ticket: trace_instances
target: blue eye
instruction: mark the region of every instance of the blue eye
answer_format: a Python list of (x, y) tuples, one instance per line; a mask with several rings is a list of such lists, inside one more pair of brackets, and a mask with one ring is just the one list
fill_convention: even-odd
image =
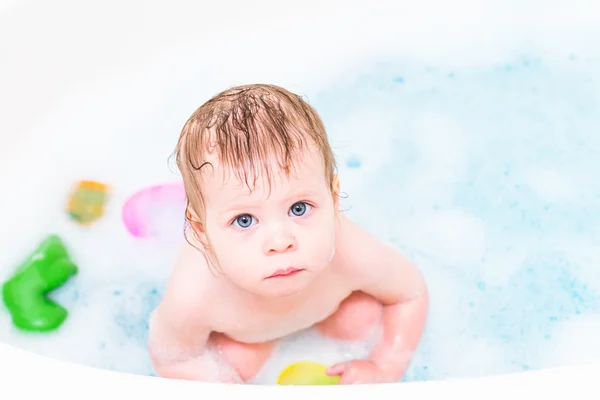
[(293, 205), (290, 210), (294, 216), (301, 216), (305, 214), (309, 208), (311, 206), (304, 202), (298, 202)]
[(253, 217), (251, 215), (245, 214), (237, 217), (234, 221), (239, 227), (244, 228), (250, 227), (253, 221)]

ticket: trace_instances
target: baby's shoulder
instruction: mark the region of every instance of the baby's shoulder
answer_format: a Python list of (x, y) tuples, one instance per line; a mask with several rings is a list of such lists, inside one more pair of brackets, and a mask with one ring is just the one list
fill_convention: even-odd
[(343, 260), (346, 265), (350, 260), (358, 258), (363, 259), (367, 254), (378, 250), (382, 245), (381, 241), (357, 223), (344, 214), (340, 214), (338, 218), (338, 222), (336, 230), (335, 241), (335, 253), (338, 261)]
[(214, 297), (216, 281), (213, 275), (210, 273), (208, 264), (203, 254), (196, 248), (185, 240), (181, 247), (167, 284), (167, 286), (159, 307), (167, 313), (177, 316), (177, 319), (183, 319), (187, 320), (197, 318), (210, 319), (211, 312), (215, 309), (211, 305), (210, 299)]
[(342, 213), (339, 217), (339, 222), (336, 233), (334, 258), (332, 259), (332, 263), (338, 272), (356, 282), (362, 281), (366, 277), (370, 276), (373, 267), (373, 263), (377, 262), (381, 255), (385, 250), (386, 246), (382, 241)]

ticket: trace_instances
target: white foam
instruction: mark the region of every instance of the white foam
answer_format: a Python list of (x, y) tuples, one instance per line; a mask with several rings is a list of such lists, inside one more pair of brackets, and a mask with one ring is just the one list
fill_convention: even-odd
[(551, 245), (558, 251), (562, 252), (565, 256), (572, 264), (570, 269), (574, 276), (578, 278), (581, 282), (585, 282), (586, 285), (591, 292), (600, 295), (600, 274), (597, 273), (600, 271), (600, 245), (597, 239), (586, 237), (566, 237), (558, 234), (554, 241)]
[(410, 138), (416, 143), (419, 159), (418, 168), (422, 170), (423, 175), (435, 177), (440, 183), (451, 182), (465, 172), (468, 160), (467, 156), (468, 146), (467, 138), (458, 124), (447, 116), (441, 113), (428, 112), (420, 115), (416, 118), (416, 124)]
[(559, 202), (576, 198), (578, 191), (576, 183), (577, 176), (560, 170), (556, 167), (550, 167), (532, 166), (526, 174), (526, 183), (533, 188), (540, 197), (547, 201), (554, 202)]
[(536, 346), (539, 352), (537, 363), (544, 368), (566, 365), (574, 365), (592, 363), (597, 362), (600, 358), (600, 342), (597, 340), (600, 335), (600, 318), (596, 314), (591, 316), (576, 316), (562, 322), (556, 324), (551, 334), (551, 338), (542, 345)]
[(481, 219), (474, 215), (461, 209), (456, 208), (431, 212), (427, 214), (420, 214), (414, 219), (409, 233), (410, 237), (403, 238), (405, 243), (411, 247), (417, 249), (426, 254), (431, 255), (445, 264), (450, 264), (471, 271), (481, 263), (485, 252), (486, 240), (486, 228)]
[(343, 172), (345, 160), (359, 154), (360, 168), (351, 174), (347, 172), (351, 179), (344, 179), (344, 190), (351, 192), (356, 192), (361, 184), (381, 172), (382, 166), (388, 163), (393, 150), (394, 140), (399, 133), (394, 123), (394, 116), (387, 111), (387, 107), (375, 107), (370, 105), (365, 108), (360, 108), (342, 118), (336, 119), (330, 123), (329, 132), (333, 149)]
[[(64, 238), (80, 268), (80, 275), (56, 295), (71, 311), (70, 319), (56, 335), (28, 335), (14, 330), (5, 312), (0, 315), (0, 339), (30, 350), (76, 362), (124, 371), (146, 373), (150, 370), (139, 328), (147, 306), (144, 293), (167, 278), (175, 249), (169, 243), (133, 240), (125, 232), (119, 220), (119, 208), (126, 196), (144, 186), (171, 179), (177, 174), (166, 165), (184, 120), (213, 93), (234, 84), (258, 81), (278, 83), (311, 98), (325, 89), (348, 85), (384, 60), (399, 60), (445, 67), (488, 66), (532, 49), (561, 66), (567, 65), (567, 55), (585, 50), (590, 58), (596, 50), (599, 10), (593, 0), (581, 0), (564, 5), (542, 2), (458, 0), (453, 2), (425, 1), (406, 3), (386, 1), (348, 1), (342, 8), (332, 2), (309, 0), (276, 16), (280, 3), (273, 1), (238, 3), (233, 11), (229, 3), (172, 1), (167, 8), (157, 3), (109, 0), (94, 8), (77, 1), (58, 0), (50, 3), (21, 4), (0, 15), (0, 37), (12, 39), (1, 41), (0, 109), (8, 111), (0, 119), (0, 166), (3, 188), (0, 204), (1, 230), (0, 274), (3, 278), (47, 233), (56, 231)], [(343, 116), (343, 121), (333, 124), (336, 138), (348, 144), (342, 155), (361, 150), (364, 168), (342, 187), (359, 190), (389, 159), (393, 134), (412, 132), (418, 155), (417, 165), (404, 176), (394, 194), (411, 193), (415, 214), (400, 209), (401, 223), (389, 222), (389, 214), (365, 202), (358, 212), (382, 238), (394, 238), (417, 255), (414, 260), (426, 273), (432, 300), (426, 343), (416, 363), (428, 363), (431, 378), (504, 372), (509, 366), (509, 357), (491, 337), (474, 337), (467, 300), (476, 293), (472, 282), (478, 273), (489, 283), (503, 285), (519, 270), (527, 250), (485, 252), (491, 239), (480, 217), (451, 206), (455, 195), (452, 184), (464, 174), (472, 140), (453, 117), (434, 107), (420, 116), (413, 128), (392, 126), (392, 115), (408, 111), (388, 109), (382, 104), (369, 104), (364, 113)], [(63, 214), (67, 193), (74, 180), (89, 177), (110, 183), (114, 189), (106, 216), (90, 231), (73, 225)], [(348, 345), (321, 340), (307, 333), (285, 343), (264, 372), (263, 382), (271, 382), (284, 364), (308, 357), (330, 363), (367, 353), (364, 344)], [(560, 325), (539, 366), (598, 357), (597, 348), (587, 349), (597, 341), (598, 321), (579, 319)], [(538, 167), (529, 176), (541, 198), (567, 199), (572, 184), (558, 171)], [(574, 272), (598, 289), (596, 244), (580, 246), (568, 241), (569, 257), (583, 266)], [(594, 76), (589, 65), (583, 63), (567, 67)], [(115, 315), (127, 320), (124, 327), (114, 323)], [(358, 194), (354, 198), (378, 197), (374, 194)], [(590, 90), (598, 90), (598, 82), (590, 81)], [(583, 331), (586, 340), (574, 340)], [(391, 199), (381, 205), (395, 205)]]
[[(12, 344), (49, 357), (96, 367), (149, 375), (151, 369), (146, 347), (140, 344), (136, 338), (127, 334), (144, 334), (143, 327), (136, 331), (129, 332), (119, 325), (113, 323), (115, 315), (132, 316), (141, 320), (143, 311), (142, 297), (136, 292), (139, 288), (139, 283), (132, 281), (125, 284), (108, 285), (100, 290), (87, 290), (71, 285), (61, 290), (61, 296), (54, 295), (62, 305), (69, 309), (69, 317), (56, 332), (46, 334), (24, 333), (11, 326), (7, 316), (3, 313), (1, 327), (1, 339)], [(116, 290), (122, 293), (118, 296), (113, 295)]]
[(274, 354), (268, 361), (252, 383), (257, 384), (271, 384), (275, 383), (280, 372), (286, 367), (292, 363), (303, 360), (307, 360), (321, 363), (324, 365), (332, 365), (336, 363), (341, 362), (368, 357), (369, 353), (373, 346), (373, 339), (378, 337), (374, 334), (373, 338), (362, 341), (341, 341), (329, 339), (321, 336), (313, 330), (309, 329), (283, 339), (278, 345)]
[(485, 261), (477, 271), (483, 281), (489, 284), (501, 287), (507, 284), (512, 277), (521, 269), (528, 254), (524, 247), (510, 249), (511, 251), (502, 250), (490, 251), (485, 255)]

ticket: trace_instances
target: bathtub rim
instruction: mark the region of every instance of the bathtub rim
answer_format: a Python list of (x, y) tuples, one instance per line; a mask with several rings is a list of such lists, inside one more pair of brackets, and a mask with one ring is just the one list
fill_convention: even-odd
[(600, 374), (600, 363), (581, 364), (473, 378), (464, 378), (439, 381), (409, 382), (394, 384), (327, 387), (285, 387), (273, 385), (227, 385), (215, 383), (180, 381), (113, 371), (87, 366), (45, 356), (4, 343), (0, 342), (0, 375), (2, 379), (2, 391), (41, 396), (60, 390), (62, 399), (80, 399), (83, 391), (92, 390), (103, 397), (120, 395), (143, 396), (148, 399), (163, 399), (167, 396), (176, 396), (181, 400), (197, 398), (199, 393), (208, 391), (212, 394), (223, 395), (246, 395), (256, 391), (264, 399), (281, 399), (282, 394), (289, 400), (311, 396), (334, 396), (346, 399), (363, 398), (374, 395), (380, 398), (437, 398), (460, 395), (462, 399), (481, 399), (483, 394), (488, 399), (522, 398), (527, 392), (539, 398), (546, 395), (554, 397), (570, 395), (584, 398), (598, 389), (597, 378)]

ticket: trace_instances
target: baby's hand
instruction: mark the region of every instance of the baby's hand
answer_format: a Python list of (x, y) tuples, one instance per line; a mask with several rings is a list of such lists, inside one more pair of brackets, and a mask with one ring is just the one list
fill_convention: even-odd
[(384, 383), (394, 383), (398, 381), (387, 375), (384, 370), (383, 370), (373, 362), (369, 360), (355, 360), (339, 363), (334, 365), (327, 370), (327, 375), (331, 376), (342, 375), (339, 384), (361, 384)]

